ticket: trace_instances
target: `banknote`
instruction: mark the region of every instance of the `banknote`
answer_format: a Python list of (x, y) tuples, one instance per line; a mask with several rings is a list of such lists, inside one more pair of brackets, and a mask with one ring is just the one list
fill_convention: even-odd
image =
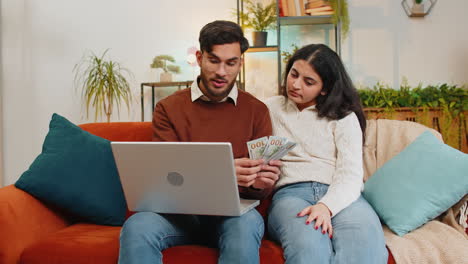
[(250, 159), (261, 159), (263, 156), (263, 154), (268, 142), (268, 137), (264, 137), (260, 138), (247, 142), (248, 152), (249, 150), (249, 155)]
[(297, 145), (295, 142), (289, 141), (287, 142), (286, 142), (280, 150), (273, 155), (267, 159), (266, 158), (264, 163), (266, 164), (271, 160), (278, 160), (285, 156), (285, 155)]
[(285, 156), (286, 154), (296, 146), (296, 143), (288, 140), (287, 138), (275, 136), (268, 137), (264, 137), (254, 140), (247, 142), (247, 145), (249, 153), (249, 157), (252, 159), (264, 159), (264, 163), (267, 164), (271, 160), (278, 160)]
[(271, 157), (281, 150), (283, 146), (287, 141), (287, 139), (283, 137), (274, 136), (270, 136), (268, 139), (268, 141), (267, 146), (266, 146), (262, 156), (263, 159), (270, 159), (270, 157)]

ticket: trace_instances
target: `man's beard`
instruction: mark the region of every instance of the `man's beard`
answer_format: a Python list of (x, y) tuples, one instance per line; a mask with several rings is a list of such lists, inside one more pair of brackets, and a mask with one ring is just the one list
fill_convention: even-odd
[(202, 74), (201, 75), (201, 80), (204, 86), (207, 93), (212, 97), (214, 97), (222, 99), (228, 96), (234, 85), (236, 80), (234, 79), (231, 83), (227, 83), (226, 86), (228, 87), (221, 90), (221, 89), (212, 88), (210, 85), (210, 81)]

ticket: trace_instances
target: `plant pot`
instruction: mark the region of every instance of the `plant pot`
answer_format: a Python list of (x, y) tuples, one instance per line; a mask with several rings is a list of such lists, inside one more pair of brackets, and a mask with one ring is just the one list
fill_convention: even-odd
[(253, 33), (252, 31), (253, 37), (253, 46), (257, 47), (261, 47), (266, 46), (267, 40), (267, 33), (269, 32), (262, 32), (254, 31)]
[(162, 72), (160, 75), (160, 82), (172, 82), (172, 74), (169, 72)]
[(414, 3), (412, 7), (411, 8), (411, 13), (414, 14), (422, 14), (426, 13), (424, 11), (424, 4), (422, 3), (420, 4)]

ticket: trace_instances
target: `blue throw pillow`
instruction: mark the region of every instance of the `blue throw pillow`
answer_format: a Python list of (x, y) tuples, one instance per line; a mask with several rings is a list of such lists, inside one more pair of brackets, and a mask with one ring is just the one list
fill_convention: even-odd
[(431, 132), (425, 131), (401, 152), (379, 168), (365, 184), (363, 195), (373, 207), (381, 219), (392, 231), (401, 236), (415, 229), (438, 216), (459, 201), (468, 191), (468, 155), (440, 142)]
[(28, 170), (24, 172), (15, 184), (16, 187), (25, 191), (45, 202), (58, 207), (82, 220), (104, 225), (121, 225), (124, 221), (127, 207), (111, 148), (110, 141), (88, 133), (58, 114), (53, 114), (48, 133), (43, 144), (42, 152), (34, 161)]

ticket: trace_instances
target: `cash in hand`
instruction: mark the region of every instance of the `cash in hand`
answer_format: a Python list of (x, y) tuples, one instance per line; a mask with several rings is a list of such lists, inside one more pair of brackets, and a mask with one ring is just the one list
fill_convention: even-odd
[(288, 140), (287, 138), (275, 136), (271, 136), (269, 137), (264, 137), (247, 142), (248, 152), (249, 150), (249, 157), (252, 159), (265, 159), (264, 163), (267, 164), (271, 160), (278, 160), (285, 156), (288, 152), (296, 146), (296, 143)]

